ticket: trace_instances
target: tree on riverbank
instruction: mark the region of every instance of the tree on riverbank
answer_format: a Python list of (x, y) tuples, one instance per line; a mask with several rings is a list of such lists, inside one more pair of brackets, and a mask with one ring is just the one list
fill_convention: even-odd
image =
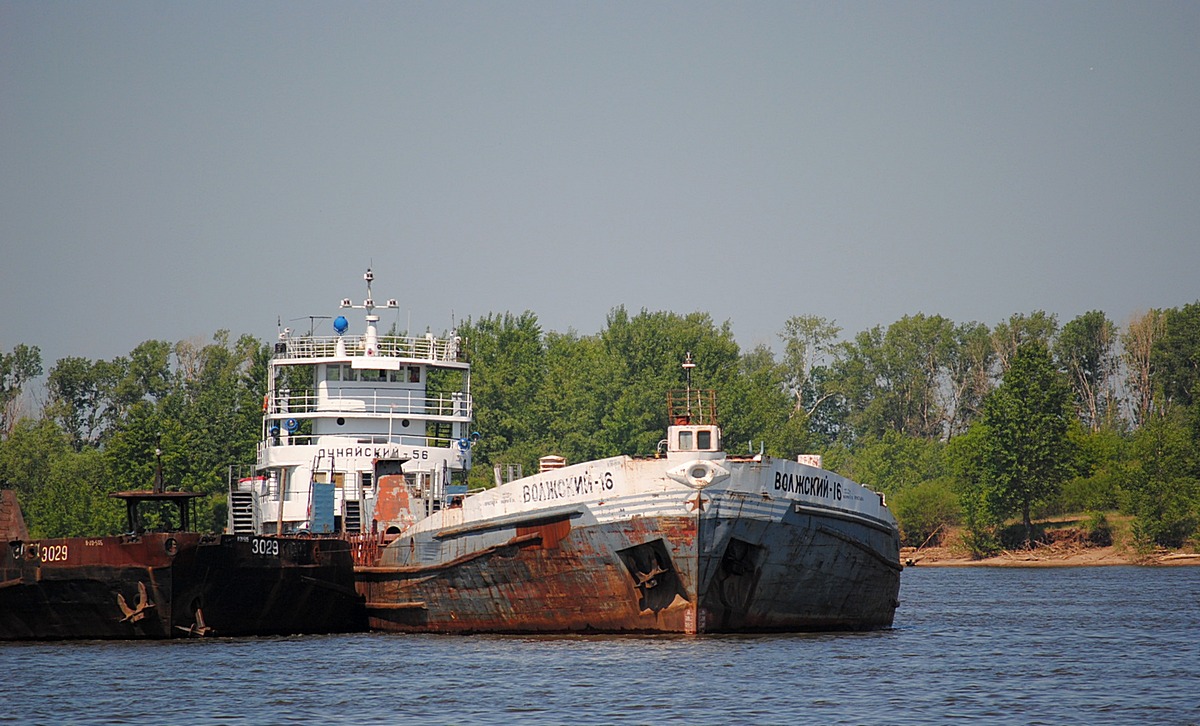
[(1055, 496), (1061, 486), (1074, 472), (1074, 444), (1069, 436), (1071, 390), (1062, 373), (1056, 369), (1046, 345), (1038, 339), (1019, 344), (1012, 356), (1002, 382), (983, 402), (982, 415), (968, 436), (959, 441), (961, 449), (955, 458), (960, 461), (959, 470), (966, 481), (963, 498), (973, 536), (981, 541), (984, 528), (995, 525), (1015, 513), (1020, 515), (1027, 545), (1033, 540), (1032, 513), (1034, 506)]
[(27, 383), (42, 374), (41, 354), (39, 348), (19, 344), (9, 353), (0, 352), (0, 439), (7, 437), (21, 416), (20, 403), (22, 391)]

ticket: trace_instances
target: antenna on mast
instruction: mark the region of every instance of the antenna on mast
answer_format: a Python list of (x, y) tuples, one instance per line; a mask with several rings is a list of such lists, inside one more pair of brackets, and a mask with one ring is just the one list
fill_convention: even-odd
[[(367, 287), (367, 296), (362, 305), (356, 305), (348, 298), (344, 298), (340, 304), (340, 308), (365, 309), (367, 313), (365, 317), (366, 323), (366, 328), (363, 338), (363, 350), (365, 355), (369, 357), (375, 356), (378, 352), (378, 341), (376, 325), (380, 317), (374, 313), (376, 306), (372, 294), (371, 284), (374, 278), (373, 270), (369, 267), (363, 277)], [(387, 300), (383, 308), (392, 309), (398, 308), (398, 302), (395, 298)]]
[(688, 350), (685, 360), (682, 365), (686, 375), (686, 388), (687, 412), (690, 421), (691, 412), (691, 372), (696, 366), (692, 359), (692, 354)]

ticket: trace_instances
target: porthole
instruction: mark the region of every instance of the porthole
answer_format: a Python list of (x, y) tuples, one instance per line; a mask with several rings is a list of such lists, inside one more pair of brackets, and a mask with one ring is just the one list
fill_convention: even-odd
[(336, 420), (337, 425), (341, 426), (345, 425), (345, 419), (342, 417), (338, 417)]

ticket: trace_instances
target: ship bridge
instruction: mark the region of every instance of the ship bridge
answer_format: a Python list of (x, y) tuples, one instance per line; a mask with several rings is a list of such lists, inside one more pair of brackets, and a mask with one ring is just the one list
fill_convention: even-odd
[(345, 297), (339, 307), (365, 310), (365, 325), (358, 334), (350, 334), (351, 324), (342, 314), (333, 319), (334, 336), (296, 335), (289, 329), (282, 330), (274, 346), (263, 403), (263, 426), (253, 476), (231, 476), (231, 513), (239, 506), (248, 513), (241, 521), (230, 520), (231, 532), (283, 532), (297, 529), (358, 533), (376, 528), (377, 467), (396, 465), (402, 483), (436, 498), (457, 477), (464, 478), (471, 465), (471, 448), (479, 436), (470, 429), (473, 416), (469, 362), (465, 360), (460, 337), (452, 330), (448, 335), (379, 335), (377, 308), (396, 309), (399, 305), (394, 298), (377, 305), (371, 292), (372, 270), (366, 271), (367, 298), (358, 305)]
[(719, 458), (725, 456), (722, 448), (721, 431), (717, 423), (716, 394), (714, 390), (689, 389), (668, 392), (668, 408), (671, 421), (667, 431), (666, 450), (668, 458)]

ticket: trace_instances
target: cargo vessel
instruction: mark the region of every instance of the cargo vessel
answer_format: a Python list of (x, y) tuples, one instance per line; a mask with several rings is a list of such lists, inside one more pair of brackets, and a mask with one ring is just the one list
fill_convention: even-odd
[(126, 533), (112, 536), (29, 539), (14, 494), (3, 493), (4, 553), (0, 568), (0, 640), (153, 639), (204, 636), (244, 636), (346, 632), (366, 630), (363, 600), (355, 590), (351, 544), (339, 539), (198, 533), (192, 528), (195, 493), (170, 491), (157, 486), (149, 490), (125, 491), (110, 495), (126, 504)]
[(898, 528), (881, 495), (821, 467), (815, 457), (794, 461), (760, 455), (736, 456), (723, 451), (713, 392), (686, 389), (668, 396), (672, 422), (656, 456), (620, 456), (570, 465), (551, 459), (548, 469), (466, 497), (407, 528), (382, 551), (376, 565), (355, 568), (372, 629), (405, 632), (559, 633), (572, 632), (689, 634), (881, 629), (891, 626), (898, 601), (900, 573)]

